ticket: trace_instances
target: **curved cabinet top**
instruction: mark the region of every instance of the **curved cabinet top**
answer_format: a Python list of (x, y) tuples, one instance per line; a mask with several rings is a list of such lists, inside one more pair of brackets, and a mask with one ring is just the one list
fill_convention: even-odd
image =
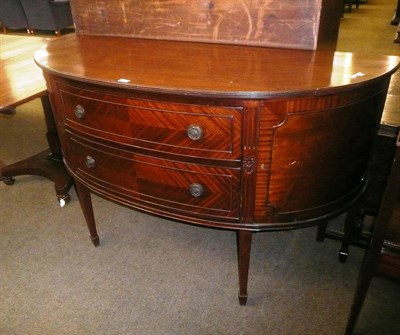
[(99, 83), (122, 88), (142, 91), (191, 95), (205, 97), (264, 99), (272, 96), (289, 95), (327, 94), (332, 90), (345, 90), (356, 85), (365, 85), (383, 76), (392, 74), (399, 66), (400, 58), (396, 56), (383, 56), (326, 51), (317, 51), (295, 50), (199, 43), (82, 35), (71, 34), (54, 40), (35, 53), (35, 61), (43, 70), (66, 77), (89, 83)]

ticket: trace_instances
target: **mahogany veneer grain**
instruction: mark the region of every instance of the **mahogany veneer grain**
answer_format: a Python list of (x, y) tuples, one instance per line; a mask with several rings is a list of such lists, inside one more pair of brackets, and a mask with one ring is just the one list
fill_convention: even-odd
[[(244, 305), (247, 297), (247, 281), (251, 242), (251, 232), (295, 228), (312, 225), (345, 212), (363, 194), (367, 181), (367, 170), (370, 153), (379, 125), (391, 75), (399, 66), (399, 57), (381, 57), (338, 52), (271, 49), (252, 47), (111, 37), (70, 35), (53, 41), (35, 55), (35, 59), (44, 72), (48, 85), (65, 161), (76, 182), (80, 201), (94, 244), (99, 244), (89, 192), (94, 192), (125, 205), (169, 218), (204, 226), (238, 230), (240, 301)], [(199, 139), (188, 139), (188, 131), (193, 125), (202, 130)]]

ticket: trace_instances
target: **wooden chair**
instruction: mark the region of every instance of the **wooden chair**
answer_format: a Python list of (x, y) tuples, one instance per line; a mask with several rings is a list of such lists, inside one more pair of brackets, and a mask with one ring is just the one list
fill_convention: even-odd
[[(393, 163), (384, 194), (374, 225), (371, 240), (365, 255), (359, 277), (354, 299), (346, 329), (346, 335), (352, 334), (372, 280), (375, 275), (382, 275), (391, 276), (400, 279), (400, 229), (398, 225), (400, 221), (400, 138), (397, 142), (396, 156)], [(388, 243), (388, 238), (394, 242)]]
[(26, 19), (25, 13), (21, 4), (19, 1), (11, 0), (0, 0), (0, 20), (4, 33), (9, 29), (24, 29), (28, 30), (28, 23)]
[[(370, 182), (364, 197), (349, 210), (344, 225), (344, 232), (329, 231), (326, 222), (318, 227), (317, 240), (322, 241), (326, 238), (340, 239), (342, 243), (339, 255), (339, 260), (344, 263), (348, 256), (349, 246), (353, 245), (366, 248), (366, 251), (360, 273), (353, 303), (346, 331), (346, 335), (352, 334), (373, 277), (378, 275), (400, 278), (400, 133), (398, 127), (381, 126), (370, 167)], [(365, 232), (363, 220), (365, 215), (375, 216), (371, 232)]]
[(364, 248), (367, 248), (371, 239), (371, 229), (365, 229), (364, 220), (366, 216), (377, 217), (379, 209), (384, 193), (386, 185), (392, 166), (395, 155), (397, 138), (400, 130), (398, 126), (382, 125), (380, 126), (369, 166), (368, 186), (363, 196), (358, 203), (354, 204), (347, 214), (343, 231), (328, 229), (327, 222), (318, 225), (317, 240), (323, 242), (325, 238), (335, 239), (341, 241), (341, 246), (338, 257), (340, 262), (344, 263), (347, 259), (351, 245)]

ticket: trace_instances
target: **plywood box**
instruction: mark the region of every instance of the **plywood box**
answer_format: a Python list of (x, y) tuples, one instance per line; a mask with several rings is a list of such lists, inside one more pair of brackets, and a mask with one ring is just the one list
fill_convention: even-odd
[[(316, 49), (318, 44), (321, 39), (319, 35), (321, 28), (328, 34), (327, 39), (336, 39), (338, 28), (340, 1), (334, 0), (95, 0), (70, 0), (77, 34), (84, 34), (137, 37), (144, 38), (223, 43), (304, 49)], [(326, 23), (325, 20), (329, 15), (332, 17)]]

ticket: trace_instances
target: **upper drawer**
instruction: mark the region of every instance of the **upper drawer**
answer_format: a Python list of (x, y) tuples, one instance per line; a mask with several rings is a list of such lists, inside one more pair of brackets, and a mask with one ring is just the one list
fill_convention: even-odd
[(60, 84), (60, 93), (64, 109), (66, 127), (87, 134), (112, 141), (140, 148), (195, 157), (209, 158), (225, 160), (240, 160), (242, 117), (242, 107), (226, 107), (176, 103), (157, 101), (133, 99), (134, 98), (102, 94), (92, 91), (84, 90)]

